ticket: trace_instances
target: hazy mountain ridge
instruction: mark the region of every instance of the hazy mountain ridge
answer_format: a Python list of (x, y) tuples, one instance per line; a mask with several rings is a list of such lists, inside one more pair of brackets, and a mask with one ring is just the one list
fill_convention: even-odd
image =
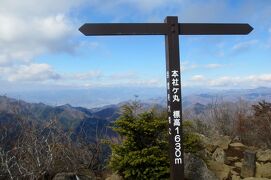
[[(140, 100), (145, 103), (150, 104), (158, 104), (166, 106), (166, 88), (157, 88), (143, 87), (139, 88), (129, 87), (118, 87), (116, 88), (110, 87), (108, 88), (77, 89), (57, 90), (32, 91), (28, 91), (16, 92), (14, 91), (7, 93), (7, 96), (33, 103), (37, 103), (42, 102), (48, 105), (55, 106), (70, 104), (75, 107), (84, 107), (90, 109), (91, 112), (95, 112), (95, 109), (105, 108), (109, 106), (120, 105), (124, 102), (131, 101), (136, 99)], [(267, 87), (261, 87), (253, 89), (234, 89), (222, 90), (214, 89), (192, 88), (182, 88), (183, 106), (188, 107), (197, 103), (200, 103), (205, 105), (213, 102), (219, 100), (237, 102), (240, 98), (249, 101), (259, 101), (263, 99), (270, 101), (271, 99), (271, 88)]]
[[(90, 139), (95, 139), (97, 128), (99, 132), (104, 130), (103, 129), (110, 125), (111, 121), (115, 120), (118, 116), (117, 106), (115, 106), (115, 109), (102, 109), (100, 113), (99, 109), (94, 112), (89, 109), (81, 107), (73, 107), (68, 104), (60, 106), (55, 106), (55, 107), (43, 104), (44, 103), (28, 103), (24, 101), (6, 97), (7, 96), (0, 96), (0, 125), (3, 123), (10, 123), (14, 127), (17, 123), (18, 117), (23, 118), (29, 121), (29, 122), (33, 121), (40, 122), (46, 122), (50, 120), (55, 118), (61, 125), (65, 129), (71, 129), (75, 134), (79, 132), (82, 128), (86, 131), (87, 135)], [(113, 132), (109, 129), (107, 132), (110, 134)]]
[(183, 106), (186, 107), (193, 106), (198, 103), (205, 105), (214, 103), (227, 102), (237, 102), (241, 100), (248, 101), (252, 103), (258, 102), (263, 100), (267, 101), (271, 101), (271, 88), (263, 87), (259, 87), (261, 88), (251, 89), (242, 89), (226, 90), (213, 92), (197, 94), (188, 95), (183, 97)]
[[(55, 117), (66, 129), (72, 128), (75, 132), (82, 128), (87, 129), (88, 135), (93, 137), (95, 134), (96, 128), (101, 129), (108, 127), (111, 123), (119, 117), (120, 111), (120, 107), (125, 104), (132, 101), (132, 100), (110, 105), (90, 109), (82, 107), (75, 107), (72, 105), (67, 104), (58, 106), (52, 106), (41, 103), (30, 103), (5, 96), (0, 96), (0, 121), (1, 123), (17, 119), (16, 116), (20, 116), (28, 120), (46, 122)], [(183, 97), (183, 109), (191, 109), (194, 114), (199, 114), (211, 107), (210, 104), (223, 102), (234, 103), (240, 101), (240, 99), (251, 103), (255, 103), (262, 100), (271, 101), (271, 88), (260, 87), (262, 88), (238, 90), (215, 91), (196, 94), (192, 94)], [(146, 100), (137, 99), (142, 102), (143, 109), (149, 109), (154, 107), (158, 109), (162, 109), (166, 107), (166, 99), (161, 96), (156, 98), (150, 98)]]

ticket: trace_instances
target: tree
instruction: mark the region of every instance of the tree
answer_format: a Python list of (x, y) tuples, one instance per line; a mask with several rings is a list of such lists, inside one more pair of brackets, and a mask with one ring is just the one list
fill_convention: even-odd
[[(93, 172), (99, 175), (102, 172), (103, 152), (101, 140), (102, 139), (101, 132), (100, 133), (96, 127), (96, 141), (92, 142), (88, 139), (83, 126), (79, 128), (82, 130), (76, 136), (72, 136), (74, 132), (70, 129), (64, 129), (57, 118), (55, 117), (45, 122), (30, 121), (20, 115), (16, 115), (16, 120), (15, 118), (8, 124), (4, 124), (0, 122), (0, 179), (27, 179), (31, 180), (38, 179), (51, 179), (55, 174), (63, 172), (72, 172), (80, 174), (82, 172), (87, 175), (92, 175)], [(14, 130), (12, 130), (16, 128), (16, 134)]]
[(166, 131), (167, 123), (166, 118), (161, 117), (165, 117), (165, 113), (159, 114), (154, 111), (139, 113), (139, 104), (135, 102), (136, 103), (125, 105), (123, 108), (123, 112), (119, 119), (114, 123), (113, 129), (123, 138), (123, 142), (120, 144), (112, 144), (112, 155), (110, 161), (110, 165), (113, 170), (121, 174), (124, 178), (129, 179), (149, 179), (147, 180), (156, 179), (168, 179), (169, 175), (169, 160), (168, 153), (164, 153), (168, 151), (167, 135)]
[[(118, 120), (114, 122), (113, 129), (122, 137), (122, 143), (112, 144), (112, 153), (109, 166), (121, 175), (126, 179), (145, 179), (149, 180), (154, 179), (169, 179), (169, 158), (168, 129), (167, 112), (159, 112), (154, 109), (150, 111), (144, 112), (140, 111), (140, 107), (138, 102), (133, 102), (135, 103), (124, 105), (122, 114)], [(193, 125), (191, 121), (184, 123), (184, 147), (186, 151), (195, 153), (201, 148), (200, 143), (200, 136), (193, 132)]]

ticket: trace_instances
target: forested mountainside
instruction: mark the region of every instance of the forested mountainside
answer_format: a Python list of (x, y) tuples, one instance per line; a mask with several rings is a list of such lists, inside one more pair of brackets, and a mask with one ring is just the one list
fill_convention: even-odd
[[(55, 107), (43, 104), (44, 103), (28, 103), (24, 101), (14, 99), (4, 96), (0, 96), (0, 123), (12, 123), (16, 124), (17, 118), (23, 119), (29, 121), (44, 123), (48, 122), (53, 119), (56, 119), (62, 127), (67, 130), (73, 130), (75, 134), (81, 128), (85, 129), (88, 137), (95, 137), (97, 131), (101, 131), (106, 128), (110, 123), (110, 122), (115, 120), (119, 116), (118, 112), (119, 106), (115, 105), (109, 106), (104, 108), (94, 109), (93, 110), (81, 107), (73, 107), (69, 104)], [(111, 133), (110, 129), (105, 132)]]
[[(70, 105), (55, 106), (51, 106), (41, 103), (29, 103), (4, 96), (0, 96), (0, 159), (1, 163), (0, 174), (0, 179), (15, 179), (12, 177), (28, 177), (34, 179), (37, 177), (44, 177), (51, 179), (64, 172), (73, 172), (72, 176), (78, 176), (83, 173), (85, 176), (98, 177), (107, 176), (106, 168), (109, 161), (112, 162), (112, 153), (119, 151), (116, 145), (120, 145), (126, 139), (116, 134), (119, 132), (113, 132), (112, 126), (116, 128), (116, 123), (125, 126), (130, 123), (133, 128), (137, 123), (138, 127), (135, 132), (140, 131), (139, 136), (144, 135), (142, 128), (148, 131), (149, 127), (154, 127), (155, 123), (163, 123), (167, 124), (166, 111), (161, 104), (156, 105), (149, 103), (130, 102), (126, 106), (126, 115), (124, 109), (119, 108), (125, 103), (106, 106), (99, 108), (89, 109), (81, 107), (74, 107)], [(260, 148), (266, 149), (271, 147), (270, 121), (271, 103), (264, 101), (255, 103), (239, 99), (239, 101), (213, 101), (207, 104), (198, 102), (191, 106), (183, 108), (183, 121), (185, 150), (189, 153), (198, 153), (203, 152), (196, 148), (204, 148), (208, 151), (208, 147), (202, 144), (205, 138), (221, 137), (225, 136), (229, 139), (228, 143), (233, 142), (235, 143), (226, 146), (236, 146), (235, 141), (239, 145), (250, 147), (257, 147), (257, 153)], [(203, 159), (207, 157), (215, 163), (215, 167), (222, 167), (217, 165), (216, 151), (222, 152), (222, 159), (228, 159), (224, 155), (228, 150), (223, 150), (219, 149), (203, 155)], [(270, 163), (268, 162), (256, 168), (256, 176), (271, 177), (265, 170), (269, 168)], [(231, 166), (236, 169), (236, 176), (240, 176), (241, 168), (236, 165), (227, 161), (221, 161), (219, 165), (226, 166)], [(213, 166), (207, 163), (209, 169), (213, 171), (219, 178), (220, 175)], [(227, 171), (226, 179), (232, 176), (231, 171)], [(148, 129), (141, 125), (149, 121)], [(239, 164), (243, 156), (234, 159)], [(118, 167), (119, 160), (113, 162), (117, 162), (115, 168)], [(163, 125), (163, 133), (167, 133)], [(147, 111), (154, 107), (153, 111)], [(204, 165), (206, 172), (208, 168)], [(212, 142), (210, 139), (205, 142)], [(138, 109), (135, 107), (142, 107)]]

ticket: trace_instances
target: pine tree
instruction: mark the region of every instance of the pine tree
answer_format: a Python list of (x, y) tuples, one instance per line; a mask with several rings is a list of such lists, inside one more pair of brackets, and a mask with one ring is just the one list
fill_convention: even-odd
[(132, 103), (124, 106), (122, 115), (114, 124), (113, 128), (119, 135), (123, 137), (123, 142), (119, 144), (112, 145), (112, 155), (110, 161), (110, 165), (112, 169), (120, 174), (126, 179), (139, 179), (143, 180), (160, 179), (168, 179), (169, 175), (169, 159), (167, 151), (168, 151), (167, 135), (166, 131), (167, 127), (166, 114), (164, 113), (159, 114), (154, 111), (139, 113), (138, 103)]
[[(138, 102), (133, 102), (135, 103), (124, 105), (122, 114), (118, 120), (116, 120), (113, 126), (113, 130), (117, 132), (122, 138), (122, 142), (118, 144), (111, 144), (112, 152), (109, 164), (112, 170), (122, 175), (125, 179), (138, 180), (156, 180), (169, 179), (169, 155), (168, 130), (167, 112), (159, 112), (154, 109), (150, 111), (144, 112), (140, 111), (139, 104)], [(183, 123), (184, 133), (184, 147), (185, 151), (195, 153), (201, 149), (200, 138), (198, 134), (194, 133), (193, 128), (193, 121), (186, 121)]]

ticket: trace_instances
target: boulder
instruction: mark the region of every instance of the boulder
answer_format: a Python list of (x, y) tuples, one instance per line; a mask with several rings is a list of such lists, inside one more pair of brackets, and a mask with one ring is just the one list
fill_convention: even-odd
[(234, 170), (236, 169), (231, 169), (230, 173), (233, 175), (239, 175), (239, 173)]
[(214, 161), (210, 160), (212, 161), (208, 161), (208, 163), (207, 163), (210, 170), (221, 180), (225, 180), (229, 178), (230, 173), (231, 169), (230, 166), (227, 165), (219, 162)]
[(228, 136), (221, 136), (223, 137), (219, 137), (219, 139), (214, 142), (216, 143), (218, 147), (222, 148), (224, 150), (228, 149), (229, 145), (231, 142), (231, 138)]
[(106, 178), (106, 180), (123, 180), (123, 179), (120, 175), (116, 174), (112, 174), (112, 175)]
[(204, 146), (204, 150), (205, 148), (208, 152), (213, 153), (216, 149), (218, 146), (216, 144), (215, 145), (211, 139), (205, 136), (200, 136), (201, 138), (201, 140)]
[(229, 148), (230, 147), (237, 150), (242, 150), (246, 149), (246, 146), (243, 144), (239, 142), (237, 142), (229, 144)]
[(247, 148), (244, 144), (237, 142), (229, 144), (229, 148), (224, 152), (226, 152), (226, 156), (229, 157), (238, 157), (240, 159), (244, 158), (243, 157), (243, 153), (246, 148), (247, 150)]
[(270, 149), (263, 151), (264, 150), (259, 150), (256, 155), (257, 161), (266, 162), (271, 162), (271, 150)]
[(207, 160), (211, 160), (213, 158), (211, 157), (212, 155), (213, 154), (206, 149), (203, 149), (199, 151), (198, 150), (197, 155), (203, 159)]
[(82, 174), (78, 173), (80, 174), (69, 172), (65, 172), (61, 173), (57, 173), (54, 177), (53, 180), (79, 180), (77, 179), (84, 180), (96, 180), (96, 177), (95, 176), (91, 174), (91, 175)]
[(185, 178), (191, 180), (218, 180), (214, 173), (209, 170), (203, 160), (196, 156), (190, 153), (185, 153), (184, 156), (185, 165), (184, 163)]
[(241, 169), (242, 165), (242, 162), (236, 162), (235, 161), (234, 166)]
[(232, 175), (231, 179), (234, 180), (240, 180), (241, 179), (240, 176), (236, 175)]
[(269, 180), (271, 179), (265, 178), (261, 178), (253, 177), (250, 177), (242, 179), (245, 180)]
[(253, 151), (247, 150), (245, 151), (244, 152), (244, 157), (241, 169), (241, 176), (244, 177), (254, 177), (255, 173), (256, 163), (256, 153)]
[(271, 178), (271, 163), (256, 163), (256, 175), (255, 175), (256, 177)]
[(95, 175), (91, 170), (87, 169), (80, 169), (78, 173), (77, 172), (77, 176), (78, 176), (80, 180), (96, 180), (96, 176)]
[(222, 148), (218, 147), (212, 155), (212, 159), (215, 161), (223, 163), (225, 162), (226, 156), (224, 150)]
[(230, 165), (234, 165), (235, 162), (239, 161), (239, 158), (235, 156), (236, 157), (226, 157), (226, 159), (225, 164)]
[(59, 173), (54, 176), (53, 180), (77, 180), (78, 179), (76, 174), (74, 173), (65, 172), (63, 173)]
[(224, 150), (228, 149), (229, 145), (231, 142), (231, 138), (228, 136), (218, 136), (214, 138), (209, 138), (204, 136), (202, 137), (201, 138), (203, 143), (205, 147), (205, 149), (212, 153), (215, 151), (217, 147), (218, 147)]
[(239, 158), (237, 157), (227, 157), (226, 160), (230, 162), (235, 162), (239, 160)]

